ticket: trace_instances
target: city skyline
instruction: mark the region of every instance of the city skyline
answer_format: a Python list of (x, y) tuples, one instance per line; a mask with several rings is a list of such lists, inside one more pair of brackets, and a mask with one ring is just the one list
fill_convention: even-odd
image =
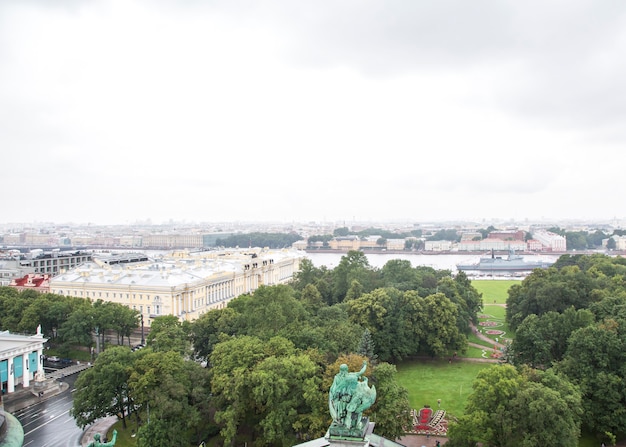
[(56, 1), (1, 2), (0, 7), (0, 96), (3, 104), (0, 125), (4, 191), (0, 222), (127, 224), (139, 221), (164, 222), (344, 221), (547, 220), (621, 220), (626, 216), (617, 199), (626, 192), (621, 163), (626, 136), (622, 119), (626, 112), (626, 64), (621, 56), (626, 50), (626, 4), (576, 0), (569, 3), (460, 1), (437, 3), (370, 0), (363, 2), (229, 2)]

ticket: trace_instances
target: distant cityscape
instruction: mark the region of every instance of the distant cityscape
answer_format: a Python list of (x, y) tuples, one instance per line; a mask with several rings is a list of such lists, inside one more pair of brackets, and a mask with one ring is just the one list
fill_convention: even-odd
[[(397, 252), (401, 251), (440, 252), (476, 252), (512, 250), (531, 253), (540, 252), (562, 253), (575, 248), (567, 246), (566, 237), (547, 231), (556, 228), (571, 232), (601, 232), (607, 236), (601, 245), (605, 246), (611, 235), (614, 250), (626, 250), (626, 240), (622, 235), (622, 222), (616, 219), (610, 222), (566, 221), (526, 221), (522, 223), (513, 221), (494, 221), (472, 222), (459, 221), (437, 222), (290, 222), (238, 222), (204, 223), (172, 222), (155, 226), (149, 222), (141, 222), (131, 225), (58, 224), (52, 223), (0, 224), (0, 258), (35, 259), (42, 256), (57, 258), (60, 251), (95, 250), (199, 250), (214, 249), (230, 237), (252, 233), (288, 233), (297, 237), (290, 247), (301, 250), (335, 250), (339, 251), (360, 250)], [(85, 262), (79, 255), (75, 260), (69, 259), (45, 270), (34, 260), (35, 273), (57, 274), (75, 266), (74, 262)], [(380, 229), (384, 234), (357, 235), (361, 230)], [(453, 230), (458, 238), (435, 236), (445, 230)], [(350, 234), (334, 234), (339, 229), (348, 229)], [(321, 241), (319, 235), (334, 235)], [(489, 235), (485, 233), (485, 227), (490, 229)], [(238, 246), (251, 246), (246, 243)]]
[[(204, 224), (177, 222), (154, 226), (148, 222), (140, 222), (134, 225), (80, 225), (45, 223), (19, 224), (0, 224), (0, 285), (29, 273), (43, 274), (52, 277), (90, 261), (94, 252), (161, 250), (181, 250), (198, 251), (224, 248), (224, 242), (238, 235), (238, 243), (226, 248), (252, 248), (252, 241), (240, 236), (255, 233), (292, 235), (290, 242), (269, 248), (290, 248), (300, 250), (333, 251), (346, 252), (352, 250), (399, 252), (444, 253), (470, 253), (492, 251), (513, 251), (527, 253), (563, 253), (577, 247), (569, 247), (565, 236), (548, 231), (555, 228), (574, 233), (598, 233), (602, 239), (593, 241), (594, 248), (606, 247), (611, 241), (611, 248), (617, 251), (626, 250), (626, 241), (620, 222), (616, 220), (611, 222), (568, 221), (564, 222), (465, 222), (461, 221), (439, 222), (339, 222), (271, 223), (231, 222)], [(381, 233), (366, 233), (368, 229)]]
[[(214, 247), (217, 240), (233, 235), (255, 232), (278, 233), (293, 233), (299, 235), (305, 243), (310, 236), (332, 234), (336, 229), (346, 227), (352, 232), (373, 228), (399, 234), (419, 231), (424, 239), (442, 229), (454, 229), (460, 234), (466, 234), (460, 246), (436, 248), (434, 244), (424, 250), (448, 250), (453, 248), (465, 251), (492, 249), (478, 244), (467, 244), (469, 235), (477, 236), (476, 231), (490, 226), (500, 231), (511, 232), (522, 231), (533, 234), (555, 227), (568, 231), (602, 232), (609, 234), (624, 228), (621, 220), (615, 219), (611, 221), (527, 221), (521, 222), (501, 220), (474, 222), (466, 221), (414, 222), (373, 222), (357, 221), (309, 222), (234, 222), (206, 223), (172, 222), (156, 225), (146, 222), (140, 222), (130, 225), (64, 224), (46, 223), (0, 223), (0, 248), (5, 250), (10, 247), (53, 248), (69, 249), (80, 248), (108, 248), (179, 249), (183, 248), (196, 249)], [(389, 238), (389, 247), (372, 246), (370, 236), (368, 241), (361, 240), (362, 249), (381, 248), (392, 250), (403, 249), (395, 238)], [(540, 249), (536, 247), (530, 247), (531, 252)], [(520, 251), (528, 248), (515, 247)], [(303, 248), (300, 242), (297, 247)]]

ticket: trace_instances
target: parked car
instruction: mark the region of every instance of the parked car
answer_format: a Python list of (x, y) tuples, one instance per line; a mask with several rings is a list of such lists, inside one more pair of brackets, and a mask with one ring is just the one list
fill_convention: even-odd
[(62, 360), (57, 356), (48, 356), (46, 360), (50, 362), (59, 362)]

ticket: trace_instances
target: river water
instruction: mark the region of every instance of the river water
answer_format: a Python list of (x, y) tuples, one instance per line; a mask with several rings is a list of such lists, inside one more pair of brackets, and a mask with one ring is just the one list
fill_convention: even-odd
[[(478, 262), (481, 257), (489, 255), (465, 254), (429, 254), (407, 253), (370, 253), (364, 252), (371, 267), (382, 268), (388, 261), (397, 259), (410, 261), (412, 267), (425, 266), (431, 267), (437, 270), (449, 270), (455, 273), (457, 272), (456, 265), (460, 263), (471, 263)], [(330, 253), (306, 252), (306, 257), (310, 259), (315, 267), (325, 266), (330, 269), (337, 267), (342, 257), (347, 254), (344, 252)], [(556, 261), (560, 255), (555, 255), (543, 254), (541, 255), (524, 255), (523, 258), (528, 261), (544, 260), (545, 261)], [(171, 253), (171, 250), (143, 250), (141, 251), (153, 256), (161, 254)], [(128, 250), (109, 250), (112, 252), (128, 252)]]
[[(404, 254), (380, 253), (365, 253), (369, 263), (372, 267), (381, 268), (389, 261), (397, 259), (410, 261), (413, 267), (424, 266), (432, 267), (437, 270), (449, 270), (456, 272), (456, 265), (460, 263), (470, 263), (477, 262), (481, 256), (474, 254), (428, 254), (430, 255), (408, 253)], [(346, 253), (323, 253), (307, 252), (306, 256), (311, 260), (314, 266), (318, 267), (325, 266), (331, 269), (336, 267)], [(538, 259), (556, 261), (559, 255), (524, 255), (524, 260), (531, 261)]]

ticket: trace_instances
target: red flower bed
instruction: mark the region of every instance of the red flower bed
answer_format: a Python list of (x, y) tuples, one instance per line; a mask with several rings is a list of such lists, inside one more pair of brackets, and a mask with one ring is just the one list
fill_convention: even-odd
[(482, 326), (486, 326), (491, 327), (498, 326), (499, 324), (498, 322), (492, 321), (482, 321), (484, 322), (479, 322), (479, 325)]
[(486, 330), (485, 333), (489, 335), (500, 335), (504, 334), (504, 331), (498, 330)]

